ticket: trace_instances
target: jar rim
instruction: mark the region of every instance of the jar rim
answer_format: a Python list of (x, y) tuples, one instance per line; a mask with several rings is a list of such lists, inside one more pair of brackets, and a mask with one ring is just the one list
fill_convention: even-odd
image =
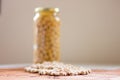
[(46, 8), (42, 7), (39, 7), (35, 8), (35, 10), (36, 14), (38, 12), (54, 12), (58, 13), (59, 12), (59, 8)]

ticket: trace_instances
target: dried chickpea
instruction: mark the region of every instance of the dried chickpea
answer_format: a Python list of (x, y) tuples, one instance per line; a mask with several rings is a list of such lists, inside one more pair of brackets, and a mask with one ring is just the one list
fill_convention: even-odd
[(58, 15), (59, 9), (57, 8), (36, 8), (35, 11), (36, 13), (34, 19), (34, 42), (33, 49), (34, 59), (34, 63), (41, 63), (45, 61), (59, 61), (60, 55), (60, 38), (59, 40), (60, 36), (60, 21)]

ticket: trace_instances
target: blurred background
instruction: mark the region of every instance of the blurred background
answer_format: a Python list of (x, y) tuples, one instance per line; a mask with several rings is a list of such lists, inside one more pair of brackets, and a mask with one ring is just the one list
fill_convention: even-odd
[(28, 63), (32, 63), (33, 57), (32, 58), (33, 52), (32, 48), (33, 42), (33, 23), (34, 9), (37, 7), (56, 7), (60, 8), (60, 17), (62, 22), (61, 29), (61, 61), (69, 63), (88, 64), (120, 64), (120, 0), (1, 0), (0, 23), (0, 64), (11, 64)]

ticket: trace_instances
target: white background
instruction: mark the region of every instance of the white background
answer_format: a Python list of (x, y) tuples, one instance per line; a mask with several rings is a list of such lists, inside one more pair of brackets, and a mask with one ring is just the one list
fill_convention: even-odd
[(120, 64), (120, 0), (2, 0), (2, 10), (0, 16), (0, 64), (27, 63), (32, 63), (32, 56), (33, 30), (33, 23), (32, 19), (34, 15), (34, 8), (39, 7), (56, 7), (60, 8), (60, 15), (62, 23), (61, 28), (61, 60), (65, 62), (72, 63), (79, 63), (100, 64)]

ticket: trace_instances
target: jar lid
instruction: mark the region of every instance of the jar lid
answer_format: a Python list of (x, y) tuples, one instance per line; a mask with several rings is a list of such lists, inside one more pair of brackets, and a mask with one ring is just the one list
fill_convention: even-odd
[(36, 14), (38, 12), (57, 12), (55, 13), (59, 12), (59, 8), (49, 8), (37, 7), (39, 8), (35, 8), (35, 9)]

